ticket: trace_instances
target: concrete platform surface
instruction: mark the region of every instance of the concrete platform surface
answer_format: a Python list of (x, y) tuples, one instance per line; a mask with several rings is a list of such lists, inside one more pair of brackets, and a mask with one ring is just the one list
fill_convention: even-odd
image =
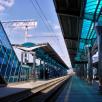
[(102, 102), (102, 95), (99, 93), (98, 88), (98, 83), (94, 82), (93, 85), (89, 85), (86, 81), (82, 80), (79, 78), (75, 76), (71, 79), (70, 83), (68, 82), (61, 93), (56, 100), (56, 102)]
[[(62, 78), (66, 77), (66, 76), (58, 78), (57, 78), (49, 80), (37, 81), (23, 82), (24, 83), (20, 82), (22, 83), (16, 83), (7, 85), (7, 87), (4, 87), (0, 88), (0, 98), (1, 98), (11, 95), (21, 92), (24, 92), (22, 91), (33, 89), (40, 86), (51, 82), (59, 79)], [(68, 77), (70, 76), (67, 76), (67, 78)]]

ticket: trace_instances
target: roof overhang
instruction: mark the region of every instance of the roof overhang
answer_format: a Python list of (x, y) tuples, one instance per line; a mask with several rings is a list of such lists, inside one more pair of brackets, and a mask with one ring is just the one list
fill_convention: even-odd
[[(36, 51), (38, 49), (40, 49), (44, 51), (44, 54), (48, 54), (51, 58), (55, 60), (60, 64), (64, 66), (65, 68), (69, 68), (68, 67), (62, 59), (57, 53), (51, 46), (49, 43), (35, 44), (37, 45), (30, 43), (25, 43), (27, 44), (23, 43), (25, 44), (15, 44), (11, 45), (23, 51), (29, 52)], [(29, 45), (30, 45), (30, 46), (29, 47)]]
[[(86, 56), (83, 57), (85, 54), (85, 46), (89, 44), (93, 47), (92, 52), (92, 54), (96, 53), (97, 49), (97, 46), (94, 44), (96, 40), (96, 33), (94, 28), (95, 24), (98, 20), (101, 20), (102, 22), (102, 0), (53, 0), (54, 2), (55, 7), (58, 17), (61, 27), (62, 31), (67, 47), (70, 57), (72, 63), (76, 61), (82, 61), (86, 58), (84, 57)], [(84, 58), (82, 60), (82, 57)]]
[(84, 0), (53, 0), (54, 2), (55, 7), (58, 17), (61, 27), (62, 31), (66, 44), (70, 57), (71, 61), (71, 63), (75, 62), (75, 57), (77, 53), (78, 44), (79, 44), (80, 33), (82, 26), (82, 16), (84, 9), (83, 11), (84, 4)]

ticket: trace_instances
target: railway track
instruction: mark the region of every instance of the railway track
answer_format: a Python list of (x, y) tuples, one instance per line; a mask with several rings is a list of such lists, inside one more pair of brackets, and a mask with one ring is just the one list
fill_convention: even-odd
[(70, 79), (71, 75), (66, 75), (68, 76), (65, 76), (53, 79), (46, 81), (46, 83), (40, 85), (32, 88), (31, 89), (27, 89), (17, 93), (6, 96), (2, 98), (0, 98), (0, 102), (49, 102), (45, 100), (49, 100), (51, 96), (52, 97), (54, 94), (55, 96), (55, 93), (59, 90), (61, 86), (63, 86), (66, 81)]
[(57, 79), (52, 82), (45, 85), (43, 85), (37, 88), (32, 90), (32, 92), (33, 94), (23, 99), (18, 101), (19, 102), (52, 102), (53, 99), (53, 102), (54, 102), (54, 101), (56, 98), (59, 93), (60, 95), (60, 93), (63, 88), (65, 84), (70, 78), (70, 76), (66, 76), (64, 77), (63, 77), (59, 79)]

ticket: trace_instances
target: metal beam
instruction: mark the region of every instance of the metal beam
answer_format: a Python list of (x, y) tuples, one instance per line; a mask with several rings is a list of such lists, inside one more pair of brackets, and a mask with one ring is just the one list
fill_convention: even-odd
[(71, 63), (78, 64), (85, 64), (89, 62), (85, 61), (74, 61)]
[(57, 8), (56, 12), (60, 15), (66, 16), (70, 15), (74, 17), (75, 15), (75, 17), (79, 17), (80, 15), (80, 9), (73, 9), (69, 8), (67, 9), (62, 9), (58, 10)]
[[(80, 42), (84, 42), (89, 41), (89, 42), (96, 39), (97, 38), (87, 39), (83, 38), (79, 38)], [(78, 41), (78, 38), (76, 37), (64, 37), (65, 40), (71, 40)]]
[(78, 37), (64, 37), (65, 40), (71, 40), (78, 41)]
[(80, 42), (82, 42), (88, 44), (90, 43), (91, 45), (93, 42), (94, 40), (95, 42), (96, 38), (88, 39), (80, 38)]
[(66, 48), (69, 50), (77, 50), (77, 48)]

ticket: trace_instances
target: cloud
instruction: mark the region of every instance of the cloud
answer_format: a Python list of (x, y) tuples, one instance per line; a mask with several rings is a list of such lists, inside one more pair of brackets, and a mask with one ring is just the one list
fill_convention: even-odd
[(4, 11), (5, 7), (1, 5), (0, 6), (0, 12)]
[(14, 0), (0, 0), (0, 12), (2, 12), (8, 7), (12, 7), (14, 3)]
[(51, 22), (53, 21), (49, 20), (46, 22), (47, 25), (52, 27), (53, 29), (58, 30), (60, 29), (60, 25), (57, 23), (58, 24)]
[(57, 30), (60, 29), (60, 25), (55, 25), (54, 28), (55, 29)]

